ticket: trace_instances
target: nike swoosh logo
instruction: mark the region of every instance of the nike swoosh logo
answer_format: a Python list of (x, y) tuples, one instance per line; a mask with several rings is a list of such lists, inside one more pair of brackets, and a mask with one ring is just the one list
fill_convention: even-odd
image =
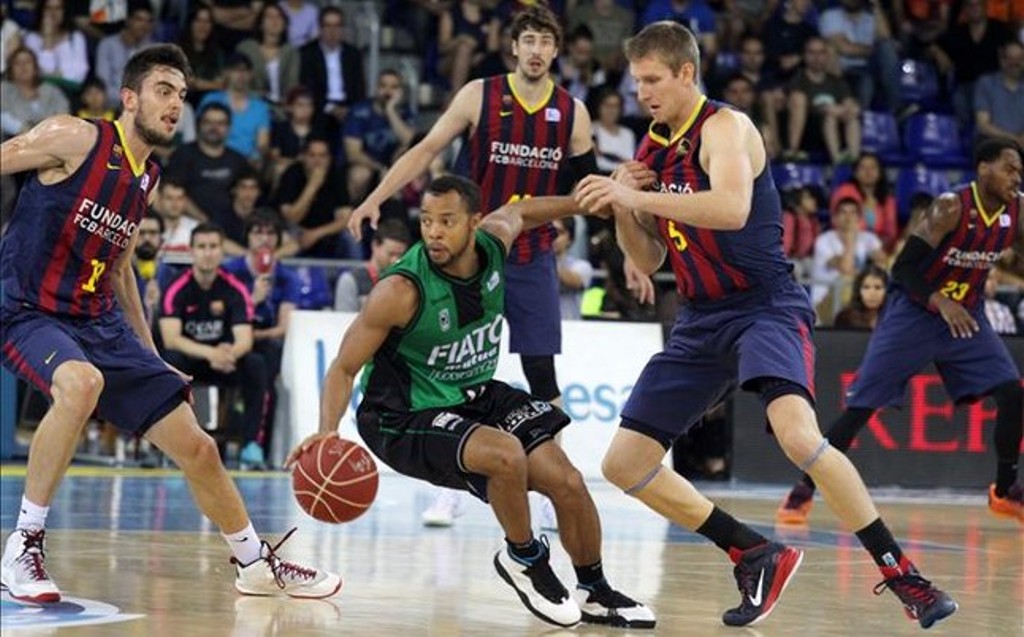
[(57, 353), (57, 351), (55, 350), (48, 355), (44, 360), (44, 365), (49, 365)]
[(762, 602), (763, 585), (764, 573), (764, 569), (761, 569), (760, 575), (757, 588), (755, 594), (749, 597), (750, 602), (756, 607), (760, 607)]
[(106, 164), (106, 169), (116, 171), (120, 169), (120, 165), (115, 165), (108, 162)]
[(512, 111), (500, 111), (499, 114), (500, 117), (507, 117), (512, 115)]

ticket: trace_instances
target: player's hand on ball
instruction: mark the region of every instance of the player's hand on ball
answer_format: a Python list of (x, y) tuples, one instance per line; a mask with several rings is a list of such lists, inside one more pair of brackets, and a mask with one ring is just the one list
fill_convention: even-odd
[(314, 445), (319, 441), (328, 438), (340, 436), (336, 430), (331, 432), (318, 432), (307, 437), (296, 446), (288, 455), (284, 463), (284, 468), (290, 470), (301, 455)]

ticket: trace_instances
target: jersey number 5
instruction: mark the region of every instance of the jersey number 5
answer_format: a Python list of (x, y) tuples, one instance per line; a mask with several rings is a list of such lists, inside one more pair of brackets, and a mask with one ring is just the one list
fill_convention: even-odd
[(957, 301), (962, 301), (966, 296), (970, 289), (970, 284), (966, 283), (962, 283), (951, 280), (945, 283), (939, 292), (948, 298)]
[(667, 224), (668, 234), (678, 252), (682, 252), (686, 250), (688, 246), (687, 240), (684, 234), (679, 230), (674, 221), (669, 220)]
[(91, 259), (92, 272), (87, 281), (81, 285), (81, 289), (87, 292), (94, 293), (96, 292), (96, 284), (106, 268), (106, 263), (100, 261), (96, 259)]

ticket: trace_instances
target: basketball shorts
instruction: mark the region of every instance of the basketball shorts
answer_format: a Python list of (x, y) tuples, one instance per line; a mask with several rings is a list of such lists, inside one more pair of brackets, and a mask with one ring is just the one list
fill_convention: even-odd
[(372, 406), (361, 404), (357, 414), (359, 433), (370, 449), (382, 460), (398, 472), (440, 486), (469, 491), (487, 502), (487, 480), (485, 476), (468, 471), (463, 464), (463, 450), (470, 435), (476, 428), (486, 426), (501, 429), (516, 436), (527, 454), (543, 443), (550, 440), (570, 422), (569, 416), (556, 407), (499, 381), (490, 381), (481, 396), (463, 405), (400, 414), (378, 411)]
[(54, 372), (65, 361), (81, 361), (90, 363), (100, 371), (104, 380), (104, 386), (95, 413), (122, 431), (142, 434), (188, 398), (189, 386), (185, 380), (170, 369), (158, 355), (144, 346), (120, 313), (109, 313), (99, 317), (66, 317), (26, 308), (13, 313), (7, 312), (3, 314), (2, 361), (5, 367), (40, 390), (49, 398)]
[(561, 353), (561, 323), (558, 282), (555, 256), (552, 251), (539, 253), (533, 261), (525, 264), (506, 263), (505, 317), (508, 323), (510, 352), (527, 355), (553, 355)]
[(747, 390), (756, 390), (757, 379), (772, 378), (789, 381), (803, 388), (812, 400), (814, 395), (814, 348), (812, 337), (815, 316), (804, 288), (786, 279), (777, 289), (747, 292), (718, 301), (683, 306), (664, 350), (652, 357), (643, 370), (622, 410), (623, 426), (654, 438), (667, 447), (697, 422), (707, 410), (717, 405), (738, 386)]
[(1022, 375), (1004, 342), (993, 329), (981, 308), (972, 313), (981, 330), (970, 338), (954, 338), (947, 324), (939, 314), (928, 311), (897, 289), (891, 292), (869, 343), (855, 380), (847, 391), (846, 402), (848, 407), (877, 409), (888, 406), (902, 407), (909, 379), (930, 363), (934, 363), (949, 395), (957, 403), (971, 402), (984, 396), (1000, 385), (1020, 379)]

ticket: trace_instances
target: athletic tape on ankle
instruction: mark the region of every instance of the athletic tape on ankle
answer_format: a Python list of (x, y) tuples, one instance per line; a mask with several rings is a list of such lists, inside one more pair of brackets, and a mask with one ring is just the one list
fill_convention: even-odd
[(624, 491), (625, 495), (632, 495), (638, 492), (647, 486), (655, 477), (663, 466), (659, 464), (652, 470), (634, 486)]
[(830, 444), (828, 438), (823, 438), (822, 442), (810, 458), (799, 466), (800, 471), (805, 472), (814, 464), (827, 449)]

